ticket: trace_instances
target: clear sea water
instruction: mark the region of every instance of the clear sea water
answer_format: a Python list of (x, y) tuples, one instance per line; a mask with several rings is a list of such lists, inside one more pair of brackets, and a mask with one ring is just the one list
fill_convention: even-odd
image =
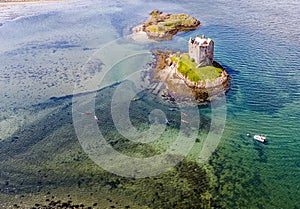
[[(1, 144), (0, 207), (6, 208), (12, 204), (12, 199), (18, 195), (25, 195), (23, 202), (38, 201), (39, 194), (46, 189), (53, 189), (58, 195), (65, 192), (65, 187), (72, 187), (68, 183), (57, 186), (54, 182), (67, 182), (76, 181), (91, 174), (77, 166), (77, 161), (68, 148), (74, 149), (67, 141), (79, 142), (70, 132), (75, 132), (71, 122), (67, 124), (60, 121), (71, 120), (71, 110), (61, 117), (62, 107), (70, 108), (71, 100), (65, 95), (72, 95), (74, 91), (80, 93), (91, 90), (99, 90), (99, 109), (109, 110), (110, 92), (105, 87), (124, 79), (128, 73), (134, 71), (131, 66), (138, 65), (144, 69), (153, 57), (148, 53), (155, 48), (164, 49), (185, 50), (188, 37), (203, 34), (215, 40), (215, 59), (225, 67), (231, 76), (231, 84), (226, 96), (226, 121), (224, 130), (218, 147), (205, 164), (214, 171), (214, 185), (210, 191), (216, 208), (300, 208), (300, 145), (299, 136), (300, 112), (300, 32), (299, 23), (300, 3), (296, 0), (256, 1), (252, 0), (180, 1), (97, 1), (53, 3), (0, 8), (0, 94), (1, 98), (0, 131)], [(172, 41), (138, 44), (127, 38), (133, 27), (146, 20), (149, 14), (154, 8), (171, 13), (187, 13), (199, 19), (203, 25), (197, 30), (177, 35)], [(65, 177), (58, 164), (46, 163), (42, 163), (50, 161), (61, 161), (80, 174), (77, 180), (76, 174)], [(130, 197), (133, 203), (136, 193), (126, 187), (125, 192), (121, 194), (111, 189), (107, 189), (107, 196)], [(249, 133), (254, 134), (265, 134), (269, 140), (268, 144), (262, 144), (245, 135)], [(100, 79), (105, 68), (112, 65), (111, 70), (106, 75), (106, 81), (96, 85), (90, 85), (95, 79)], [(132, 123), (138, 127), (145, 122), (141, 115), (131, 114)], [(116, 131), (107, 118), (108, 123), (101, 123), (102, 130), (112, 130), (107, 136), (116, 137), (110, 133)], [(154, 201), (147, 201), (144, 206), (137, 197), (138, 207), (157, 208)], [(149, 98), (141, 100), (150, 107), (161, 107)], [(174, 125), (174, 130), (167, 133), (165, 144), (171, 143), (170, 139), (178, 127)], [(139, 54), (133, 58), (115, 63), (119, 58), (134, 54)], [(49, 148), (53, 141), (65, 140), (64, 144)], [(38, 176), (40, 172), (55, 176), (50, 180)], [(201, 108), (204, 115), (209, 113), (210, 105)], [(193, 202), (185, 202), (186, 208), (195, 208)], [(42, 152), (35, 150), (42, 147), (49, 147)], [(182, 202), (186, 197), (183, 193), (178, 202)], [(163, 195), (165, 191), (158, 190), (158, 195)], [(169, 192), (178, 188), (167, 187)], [(172, 208), (166, 204), (161, 208)], [(79, 191), (90, 194), (89, 190)], [(103, 209), (109, 203), (103, 203)], [(36, 178), (42, 179), (38, 184)], [(43, 188), (43, 181), (47, 182)], [(97, 207), (102, 208), (100, 202)], [(179, 117), (174, 113), (173, 117)]]

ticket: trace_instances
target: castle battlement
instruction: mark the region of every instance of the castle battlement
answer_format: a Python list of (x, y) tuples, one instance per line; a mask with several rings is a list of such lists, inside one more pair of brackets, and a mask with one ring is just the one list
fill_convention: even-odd
[(189, 56), (194, 59), (197, 64), (198, 62), (198, 66), (201, 67), (205, 66), (212, 65), (214, 54), (214, 42), (213, 40), (209, 38), (205, 38), (205, 37), (203, 34), (202, 37), (195, 36), (197, 37), (193, 38), (190, 38), (188, 45), (189, 47)]

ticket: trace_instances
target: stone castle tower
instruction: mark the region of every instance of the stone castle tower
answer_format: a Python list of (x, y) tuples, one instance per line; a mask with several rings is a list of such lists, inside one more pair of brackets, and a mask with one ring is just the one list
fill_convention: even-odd
[(189, 51), (189, 56), (194, 59), (197, 64), (198, 62), (198, 67), (209, 66), (207, 65), (212, 65), (214, 53), (214, 42), (213, 40), (209, 38), (205, 38), (203, 34), (201, 38), (197, 35), (194, 39), (190, 38), (188, 45)]

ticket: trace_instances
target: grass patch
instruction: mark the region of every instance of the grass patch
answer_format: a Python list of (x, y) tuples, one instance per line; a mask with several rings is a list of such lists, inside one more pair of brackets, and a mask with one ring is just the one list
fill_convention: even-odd
[(158, 25), (151, 25), (146, 28), (151, 32), (156, 33), (164, 33), (166, 30), (164, 26)]
[(195, 22), (195, 18), (192, 17), (186, 14), (172, 14), (171, 16), (170, 14), (169, 20), (172, 21), (176, 21), (179, 23), (177, 24), (184, 25), (194, 25)]
[(150, 13), (150, 17), (151, 17), (146, 24), (146, 28), (149, 32), (161, 34), (181, 27), (195, 27), (201, 23), (195, 18), (187, 14), (166, 14), (161, 12), (157, 10), (154, 10), (154, 11)]
[(214, 62), (212, 66), (208, 66), (197, 68), (198, 64), (193, 61), (194, 60), (190, 58), (188, 54), (176, 54), (170, 57), (172, 62), (177, 63), (178, 67), (178, 71), (186, 77), (191, 81), (193, 82), (197, 82), (202, 81), (204, 84), (206, 80), (207, 80), (211, 81), (221, 76), (221, 74), (223, 70), (221, 66), (218, 63)]

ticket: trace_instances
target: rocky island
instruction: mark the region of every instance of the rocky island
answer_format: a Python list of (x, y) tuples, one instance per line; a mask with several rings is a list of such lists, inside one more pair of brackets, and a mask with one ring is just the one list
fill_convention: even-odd
[(155, 10), (150, 13), (150, 17), (149, 18), (146, 22), (139, 26), (135, 27), (135, 29), (134, 29), (136, 33), (141, 32), (145, 32), (147, 36), (149, 39), (158, 40), (168, 40), (172, 39), (173, 36), (179, 32), (183, 32), (192, 30), (197, 29), (200, 25), (200, 21), (193, 17), (189, 15), (185, 14), (170, 14), (157, 10)]
[(210, 101), (216, 95), (221, 92), (225, 92), (229, 83), (229, 75), (221, 65), (214, 60), (214, 40), (207, 38), (203, 35), (202, 37), (197, 36), (194, 38), (190, 38), (188, 45), (188, 53), (184, 53), (167, 51), (161, 51), (155, 50), (154, 53), (157, 58), (156, 63), (156, 67), (154, 80), (162, 81), (166, 83), (166, 89), (162, 91), (168, 93), (162, 93), (163, 97), (167, 96), (179, 100), (192, 96), (199, 102)]
[[(157, 95), (161, 94), (164, 100), (182, 102), (196, 100), (197, 103), (205, 103), (214, 99), (217, 95), (226, 91), (229, 83), (229, 76), (225, 69), (218, 63), (214, 59), (214, 41), (210, 38), (206, 38), (204, 35), (200, 37), (198, 35), (194, 38), (190, 38), (188, 42), (188, 53), (154, 50), (155, 62), (154, 60), (155, 70), (154, 75), (150, 82), (152, 82), (151, 92)], [(171, 40), (173, 36), (179, 32), (184, 32), (197, 29), (200, 25), (200, 21), (193, 17), (187, 14), (170, 14), (157, 10), (150, 12), (150, 16), (146, 22), (134, 28), (135, 33), (131, 36), (133, 40), (138, 41), (152, 40), (156, 41)]]

